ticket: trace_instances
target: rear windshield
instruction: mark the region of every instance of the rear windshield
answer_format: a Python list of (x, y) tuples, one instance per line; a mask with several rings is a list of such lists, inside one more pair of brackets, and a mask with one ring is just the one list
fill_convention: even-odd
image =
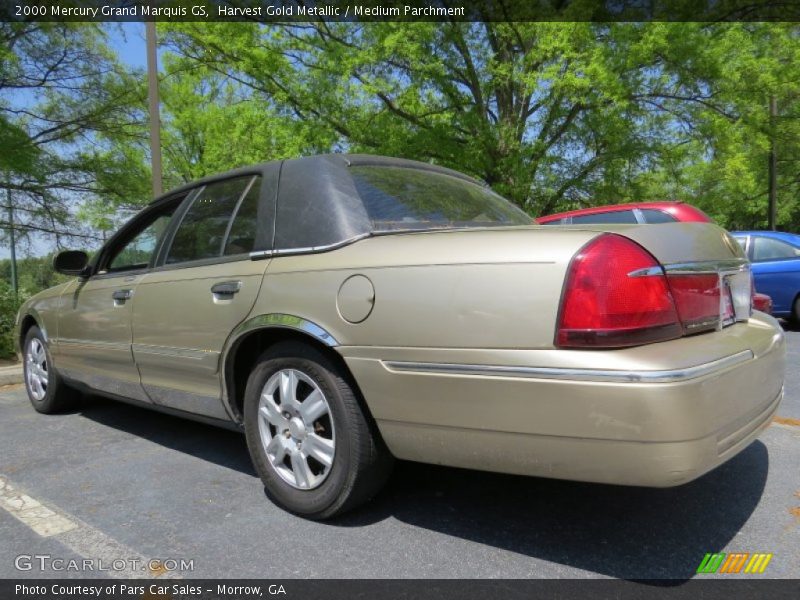
[(446, 174), (400, 167), (372, 166), (355, 166), (350, 168), (354, 182), (375, 232), (447, 228), (461, 228), (518, 225), (531, 225), (531, 217), (489, 189)]

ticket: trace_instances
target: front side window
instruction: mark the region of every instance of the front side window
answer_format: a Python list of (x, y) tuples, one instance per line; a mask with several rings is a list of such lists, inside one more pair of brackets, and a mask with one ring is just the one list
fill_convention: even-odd
[(572, 224), (636, 224), (638, 222), (632, 210), (621, 210), (619, 211), (614, 211), (584, 215), (577, 215), (572, 217)]
[(143, 217), (141, 222), (134, 226), (130, 233), (117, 248), (112, 250), (107, 259), (103, 261), (105, 266), (101, 265), (101, 271), (117, 272), (143, 269), (148, 267), (159, 242), (166, 230), (174, 213), (184, 196), (171, 199), (162, 209), (151, 212), (149, 217)]
[[(243, 196), (257, 185), (256, 177), (246, 176), (213, 183), (204, 186), (196, 196), (183, 218), (174, 236), (166, 260), (166, 264), (172, 264), (220, 257), (224, 254), (233, 254), (238, 252), (227, 252), (229, 235), (238, 210), (244, 200)], [(244, 238), (248, 232), (240, 234), (238, 240), (245, 242)], [(248, 204), (247, 211), (252, 212)]]
[(785, 242), (779, 240), (763, 237), (754, 237), (753, 242), (754, 247), (753, 254), (753, 261), (763, 261), (796, 258), (800, 255), (800, 249), (797, 248)]
[(350, 168), (354, 183), (375, 232), (447, 228), (481, 227), (511, 225), (532, 225), (532, 217), (489, 189), (468, 181), (443, 173), (409, 168), (363, 165)]

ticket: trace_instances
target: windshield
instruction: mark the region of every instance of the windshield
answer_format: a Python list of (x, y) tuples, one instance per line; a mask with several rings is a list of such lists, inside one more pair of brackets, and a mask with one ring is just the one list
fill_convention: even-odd
[(533, 222), (527, 214), (487, 188), (446, 174), (409, 168), (380, 166), (353, 166), (350, 170), (357, 190), (362, 200), (374, 232), (382, 232), (426, 229), (529, 225)]

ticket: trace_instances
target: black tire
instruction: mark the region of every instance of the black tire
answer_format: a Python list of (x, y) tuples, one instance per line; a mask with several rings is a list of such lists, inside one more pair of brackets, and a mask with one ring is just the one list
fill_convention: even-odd
[[(309, 519), (322, 520), (344, 513), (369, 500), (382, 486), (390, 474), (393, 459), (382, 440), (374, 422), (361, 406), (358, 393), (346, 374), (330, 359), (310, 345), (294, 341), (276, 343), (260, 356), (247, 382), (244, 403), (244, 423), (248, 447), (255, 467), (271, 500), (286, 510)], [(298, 371), (312, 380), (324, 394), (335, 434), (335, 446), (332, 461), (322, 482), (312, 489), (299, 489), (287, 482), (270, 462), (259, 426), (259, 404), (262, 392), (272, 376), (287, 369)]]
[[(81, 395), (78, 391), (68, 386), (59, 375), (53, 365), (50, 352), (41, 330), (36, 326), (32, 326), (26, 334), (23, 346), (23, 370), (25, 386), (30, 402), (36, 411), (45, 414), (59, 413), (74, 408), (80, 400)], [(45, 367), (47, 375), (47, 381), (46, 386), (38, 390), (34, 390), (29, 371), (32, 368), (28, 359), (32, 346), (38, 343), (45, 357)], [(42, 391), (44, 392), (43, 396), (39, 397)]]
[(792, 312), (790, 320), (795, 327), (800, 326), (800, 294), (795, 299), (792, 306)]

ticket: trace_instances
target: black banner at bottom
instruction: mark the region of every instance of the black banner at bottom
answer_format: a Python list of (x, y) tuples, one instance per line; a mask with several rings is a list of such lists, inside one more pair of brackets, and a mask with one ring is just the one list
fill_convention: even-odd
[(705, 600), (746, 598), (795, 599), (800, 597), (800, 580), (777, 580), (717, 579), (624, 581), (620, 580), (396, 580), (296, 580), (193, 580), (163, 579), (141, 580), (105, 579), (91, 580), (63, 579), (41, 579), (37, 580), (0, 580), (0, 598), (47, 600), (154, 600), (158, 599), (183, 600), (247, 600), (265, 598), (295, 600), (339, 600), (392, 598), (422, 600), (456, 599), (461, 600), (499, 600), (529, 598), (562, 599), (588, 597), (594, 598), (656, 600), (661, 598), (693, 600), (700, 597)]

